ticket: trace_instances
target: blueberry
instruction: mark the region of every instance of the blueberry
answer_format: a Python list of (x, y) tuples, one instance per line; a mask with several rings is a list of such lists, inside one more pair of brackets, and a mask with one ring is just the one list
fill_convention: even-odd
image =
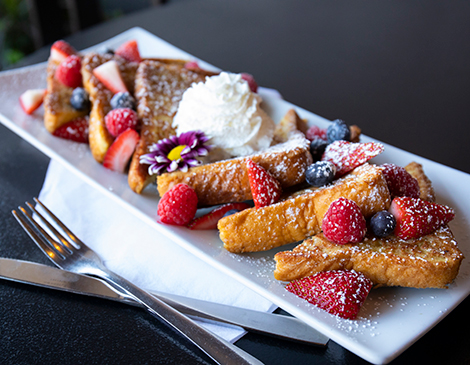
[(307, 183), (315, 187), (320, 187), (329, 184), (334, 179), (336, 172), (336, 166), (332, 162), (326, 161), (318, 161), (308, 167), (305, 173), (305, 176)]
[(232, 209), (228, 211), (222, 216), (225, 217), (226, 217), (234, 214), (239, 212), (240, 211), (236, 209)]
[(127, 92), (119, 92), (113, 96), (110, 102), (112, 109), (125, 108), (129, 108), (134, 110), (136, 109), (135, 105), (135, 101), (133, 97)]
[(373, 216), (370, 221), (370, 227), (372, 231), (376, 236), (381, 237), (385, 237), (391, 235), (395, 229), (396, 225), (396, 221), (394, 217), (390, 212), (386, 211), (380, 211)]
[(337, 140), (341, 140), (350, 141), (351, 135), (349, 127), (345, 122), (339, 119), (337, 119), (332, 122), (327, 129), (327, 137), (328, 143), (331, 143)]
[(70, 99), (70, 103), (74, 109), (78, 110), (79, 111), (84, 111), (89, 110), (90, 106), (90, 103), (88, 93), (83, 88), (79, 87), (76, 87), (72, 92), (71, 98)]
[(325, 140), (319, 137), (315, 137), (310, 143), (310, 151), (314, 161), (316, 161), (320, 160), (328, 144), (329, 143)]

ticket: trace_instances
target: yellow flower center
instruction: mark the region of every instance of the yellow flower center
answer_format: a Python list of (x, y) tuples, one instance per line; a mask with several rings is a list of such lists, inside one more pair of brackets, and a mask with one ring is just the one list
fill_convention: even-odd
[(171, 150), (167, 156), (170, 160), (177, 160), (182, 158), (181, 156), (181, 152), (183, 151), (186, 146), (187, 145), (179, 145)]

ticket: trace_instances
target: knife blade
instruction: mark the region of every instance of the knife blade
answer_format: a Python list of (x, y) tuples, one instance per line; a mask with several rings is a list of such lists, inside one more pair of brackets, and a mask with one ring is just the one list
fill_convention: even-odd
[[(273, 336), (287, 340), (321, 346), (325, 346), (329, 338), (294, 317), (262, 312), (226, 305), (165, 293), (150, 292), (154, 295), (188, 316), (240, 326), (246, 330)], [(0, 258), (0, 278), (16, 282), (85, 295), (112, 300), (132, 305), (141, 306), (123, 293), (118, 293), (101, 280), (88, 276), (78, 274), (41, 264), (21, 260), (6, 258)]]

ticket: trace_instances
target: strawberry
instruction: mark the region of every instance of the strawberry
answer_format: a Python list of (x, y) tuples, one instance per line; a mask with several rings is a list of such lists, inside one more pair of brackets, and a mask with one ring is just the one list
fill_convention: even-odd
[(45, 96), (48, 90), (45, 89), (29, 89), (19, 96), (19, 101), (22, 108), (27, 114), (31, 114), (40, 107), (43, 102)]
[(367, 297), (373, 285), (372, 281), (363, 274), (352, 270), (337, 270), (321, 272), (301, 279), (290, 282), (286, 287), (287, 290), (312, 304), (317, 306), (331, 314), (338, 316), (345, 319), (355, 319)]
[(453, 209), (447, 206), (422, 200), (418, 198), (404, 197), (397, 197), (393, 199), (390, 210), (397, 222), (394, 233), (398, 237), (405, 240), (420, 237), (429, 234), (448, 223), (454, 218), (455, 214)]
[(76, 55), (70, 55), (63, 61), (59, 64), (55, 72), (55, 78), (65, 85), (71, 88), (81, 87), (82, 85), (81, 62), (80, 57)]
[(57, 40), (51, 47), (50, 58), (55, 61), (60, 62), (64, 61), (68, 56), (73, 55), (77, 53), (76, 51), (70, 44), (63, 40)]
[(106, 152), (103, 162), (103, 166), (114, 171), (123, 172), (125, 169), (133, 153), (140, 138), (138, 133), (132, 129), (128, 129), (117, 137)]
[(105, 117), (105, 123), (108, 130), (112, 136), (116, 137), (128, 129), (136, 129), (138, 121), (137, 113), (133, 110), (129, 108), (118, 108), (110, 111)]
[(329, 240), (337, 244), (357, 243), (362, 241), (366, 232), (366, 221), (358, 205), (352, 200), (341, 197), (331, 203), (322, 221), (322, 228), (324, 236)]
[(88, 143), (88, 138), (89, 122), (87, 117), (81, 117), (68, 122), (56, 129), (53, 133), (54, 136), (70, 140), (81, 143)]
[(200, 70), (199, 63), (198, 65), (197, 61), (189, 61), (185, 63), (184, 67), (189, 70), (193, 70), (197, 71)]
[(142, 60), (138, 49), (138, 45), (136, 40), (129, 40), (121, 45), (115, 50), (115, 54), (120, 56), (130, 62), (141, 62)]
[(306, 132), (305, 134), (307, 139), (311, 141), (318, 138), (325, 141), (327, 140), (327, 136), (326, 135), (327, 129), (325, 129), (321, 128), (316, 125), (312, 125)]
[(420, 194), (420, 188), (417, 179), (413, 178), (403, 167), (393, 164), (389, 163), (382, 165), (382, 172), (386, 180), (392, 197), (408, 196), (415, 198), (419, 198)]
[(158, 212), (161, 222), (168, 224), (183, 226), (187, 225), (194, 217), (197, 210), (198, 198), (193, 188), (183, 183), (179, 183), (174, 186), (163, 195), (160, 200), (158, 206)]
[(250, 207), (250, 205), (246, 203), (229, 203), (220, 206), (214, 209), (210, 212), (200, 217), (194, 219), (189, 223), (188, 228), (194, 230), (203, 230), (216, 229), (218, 221), (228, 212), (232, 210), (240, 211), (246, 209)]
[(111, 60), (95, 68), (93, 71), (94, 76), (110, 90), (114, 93), (123, 92), (128, 92), (127, 88), (124, 82), (118, 65), (115, 60)]
[(384, 148), (383, 144), (374, 142), (364, 143), (354, 143), (342, 140), (338, 140), (328, 145), (322, 157), (322, 161), (329, 161), (335, 164), (337, 168), (336, 177), (337, 178), (351, 171), (355, 168), (361, 165), (383, 152)]
[(254, 202), (257, 209), (263, 207), (276, 203), (280, 199), (282, 191), (280, 183), (266, 170), (263, 167), (249, 159), (248, 159), (246, 163), (249, 181)]
[(251, 91), (255, 93), (257, 93), (258, 89), (258, 85), (253, 76), (253, 75), (246, 73), (241, 73), (241, 78), (246, 81), (247, 81)]

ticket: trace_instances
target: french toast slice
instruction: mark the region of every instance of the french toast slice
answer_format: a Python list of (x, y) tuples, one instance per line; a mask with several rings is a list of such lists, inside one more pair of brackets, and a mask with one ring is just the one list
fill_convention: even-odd
[(389, 190), (385, 179), (379, 167), (365, 163), (331, 185), (313, 190), (309, 189), (300, 193), (295, 194), (277, 203), (259, 209), (250, 208), (224, 218), (220, 219), (218, 223), (219, 235), (227, 250), (234, 253), (265, 251), (273, 248), (303, 240), (320, 232), (323, 218), (331, 203), (340, 197), (354, 200), (359, 206), (364, 216), (369, 217), (379, 211), (388, 209), (391, 202)]
[(148, 184), (153, 180), (148, 173), (148, 166), (140, 163), (140, 156), (149, 152), (149, 146), (161, 139), (167, 138), (176, 133), (171, 123), (183, 94), (194, 82), (205, 81), (206, 76), (211, 76), (215, 73), (201, 69), (187, 69), (184, 62), (154, 59), (141, 62), (137, 71), (135, 82), (135, 95), (138, 104), (137, 111), (141, 124), (141, 137), (130, 165), (128, 179), (129, 185), (136, 193), (141, 193)]
[(157, 187), (161, 196), (173, 186), (179, 183), (184, 183), (194, 188), (198, 198), (198, 205), (202, 207), (232, 202), (240, 202), (252, 199), (252, 195), (246, 165), (246, 160), (250, 159), (262, 166), (276, 178), (284, 189), (301, 183), (305, 181), (304, 177), (306, 168), (313, 162), (309, 149), (309, 142), (301, 130), (305, 129), (306, 123), (300, 119), (295, 111), (291, 108), (276, 127), (274, 134), (274, 140), (276, 144), (272, 145), (269, 149), (246, 156), (215, 162), (191, 168), (186, 172), (177, 171), (160, 175), (157, 179)]
[(46, 129), (51, 133), (52, 133), (62, 125), (77, 118), (83, 117), (87, 115), (89, 111), (79, 111), (72, 107), (70, 103), (70, 98), (72, 94), (73, 88), (66, 86), (56, 79), (55, 74), (56, 70), (60, 63), (60, 62), (50, 57), (48, 61), (47, 70), (47, 92), (44, 101), (44, 124)]
[(93, 70), (99, 66), (111, 60), (115, 60), (118, 64), (121, 75), (128, 91), (133, 95), (134, 89), (134, 82), (137, 69), (139, 63), (135, 62), (130, 62), (119, 56), (108, 53), (100, 53), (92, 52), (85, 55), (82, 61), (82, 71), (84, 87), (88, 93), (92, 105), (91, 108), (89, 124), (89, 143), (92, 154), (96, 161), (102, 163), (105, 155), (108, 149), (115, 139), (108, 131), (105, 124), (105, 116), (111, 109), (110, 101), (114, 94), (93, 75)]
[[(359, 244), (338, 245), (331, 242), (321, 233), (303, 242), (290, 251), (278, 252), (275, 256), (276, 266), (274, 277), (281, 281), (289, 281), (302, 278), (323, 271), (342, 269), (361, 271), (378, 286), (396, 286), (420, 288), (446, 288), (457, 276), (463, 256), (449, 227), (445, 226), (432, 233), (416, 239), (402, 240), (394, 236), (380, 238), (369, 235)], [(421, 190), (421, 198), (430, 201), (435, 201), (434, 191), (429, 179), (424, 173), (422, 166), (415, 161), (404, 167), (408, 172), (418, 180)]]

